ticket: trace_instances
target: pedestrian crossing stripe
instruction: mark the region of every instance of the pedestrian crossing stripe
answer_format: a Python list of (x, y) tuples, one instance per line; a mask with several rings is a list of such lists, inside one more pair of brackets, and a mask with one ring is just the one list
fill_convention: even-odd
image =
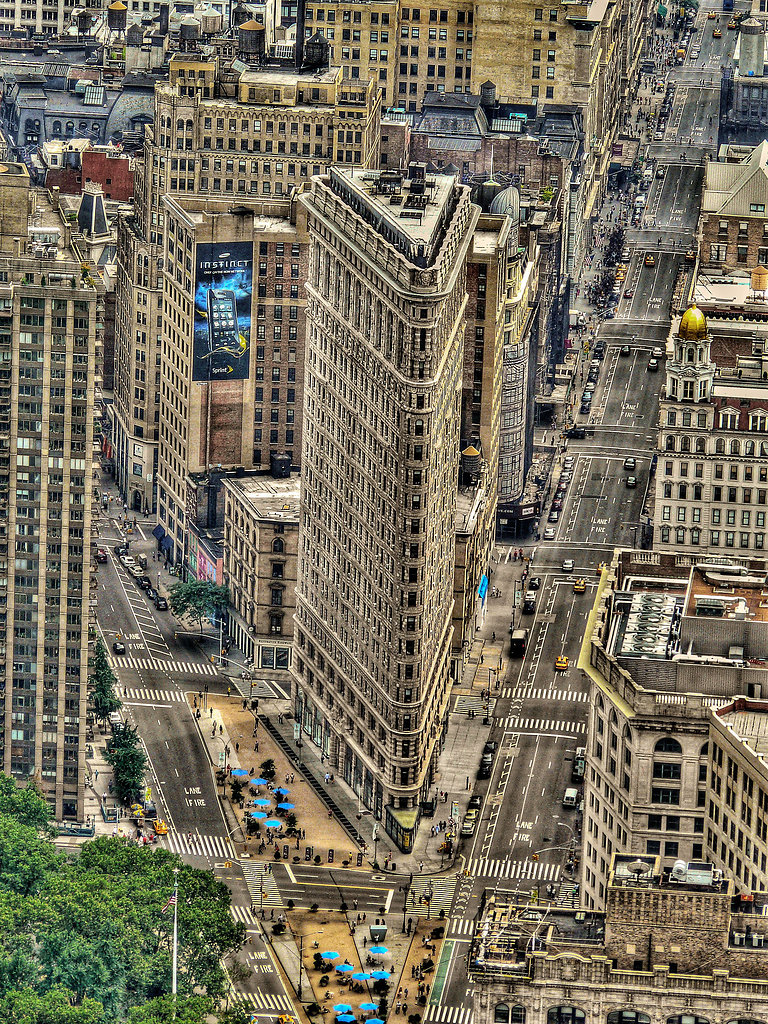
[(247, 925), (253, 924), (256, 920), (249, 907), (246, 907), (238, 905), (230, 905), (230, 913), (234, 920), (241, 922)]
[(586, 703), (589, 699), (589, 693), (585, 691), (557, 690), (552, 689), (524, 687), (509, 695), (522, 699), (555, 701), (559, 703), (568, 702), (581, 702)]
[(173, 690), (155, 690), (143, 688), (132, 688), (128, 687), (123, 689), (123, 695), (126, 703), (137, 702), (148, 702), (152, 703), (163, 702), (184, 702), (185, 696), (182, 691)]
[(246, 993), (233, 990), (230, 994), (232, 1002), (253, 1009), (263, 1009), (288, 1014), (295, 1016), (295, 1010), (288, 996), (284, 994), (263, 993), (259, 991)]
[(472, 1024), (473, 1020), (473, 1012), (470, 1007), (462, 1006), (450, 1006), (437, 1004), (439, 1005), (429, 1005), (425, 1008), (424, 1017), (424, 1022), (434, 1022), (434, 1024)]
[(560, 865), (541, 861), (504, 859), (472, 858), (469, 862), (468, 868), (471, 875), (485, 877), (523, 879), (554, 881), (560, 877)]
[(236, 856), (231, 842), (228, 837), (213, 835), (186, 834), (175, 832), (170, 832), (164, 839), (164, 843), (170, 851), (181, 855), (185, 854), (229, 859)]
[(283, 908), (283, 902), (272, 871), (265, 871), (263, 867), (243, 864), (241, 862), (241, 868), (243, 872), (251, 899), (252, 908), (256, 914), (264, 907), (277, 908)]
[(518, 732), (523, 731), (549, 733), (577, 733), (586, 731), (586, 723), (577, 722), (524, 718), (516, 716), (511, 716), (504, 721), (503, 728)]
[(484, 698), (479, 694), (459, 694), (456, 698), (453, 709), (454, 713), (466, 713), (471, 710), (476, 712), (481, 711), (485, 711), (487, 705), (487, 714), (492, 716), (496, 701), (496, 697)]
[(576, 909), (580, 906), (580, 899), (579, 884), (572, 882), (560, 884), (558, 892), (555, 898), (556, 905)]
[[(414, 878), (409, 890), (407, 904), (407, 909), (414, 909), (420, 913), (422, 907), (424, 915), (428, 911), (433, 918), (443, 910), (447, 916), (450, 910), (456, 890), (456, 878), (452, 876), (444, 876), (430, 879)], [(427, 904), (426, 898), (431, 889), (432, 897)]]
[(452, 920), (449, 924), (449, 937), (473, 935), (477, 927), (476, 921), (472, 920), (460, 919), (462, 920)]
[(117, 669), (140, 669), (192, 675), (203, 675), (216, 676), (219, 668), (209, 663), (199, 663), (181, 662), (170, 659), (160, 658), (141, 658), (129, 656), (118, 656), (111, 659), (113, 667)]

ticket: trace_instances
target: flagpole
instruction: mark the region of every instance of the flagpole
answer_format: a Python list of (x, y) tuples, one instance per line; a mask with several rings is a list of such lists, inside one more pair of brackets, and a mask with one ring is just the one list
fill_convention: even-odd
[(172, 965), (172, 993), (174, 1004), (174, 1017), (177, 992), (177, 973), (178, 951), (178, 877), (179, 869), (174, 867), (174, 911), (173, 934)]

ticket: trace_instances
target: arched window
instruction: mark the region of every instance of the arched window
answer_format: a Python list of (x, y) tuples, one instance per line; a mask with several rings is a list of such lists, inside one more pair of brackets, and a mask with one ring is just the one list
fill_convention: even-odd
[(182, 132), (184, 131), (184, 121), (183, 119), (179, 119), (178, 121), (177, 119), (177, 131)]
[(705, 742), (702, 746), (700, 752), (700, 757), (708, 757), (708, 742)]
[(188, 131), (192, 131), (193, 127), (193, 123), (192, 119), (187, 119), (186, 124), (186, 130)]
[(654, 748), (654, 752), (665, 753), (671, 753), (682, 754), (682, 749), (680, 743), (670, 736), (666, 736), (657, 741)]
[(277, 538), (273, 541), (272, 548), (273, 553), (282, 553), (284, 550), (284, 544), (281, 538)]
[(624, 725), (624, 731), (623, 736), (625, 744), (630, 744), (632, 741), (632, 734), (631, 730), (628, 725)]
[(690, 438), (687, 436), (683, 436), (681, 439), (681, 452), (687, 453), (690, 452)]
[(728, 1024), (764, 1024), (764, 1022), (749, 1018), (739, 1018), (728, 1022)]
[(665, 442), (665, 447), (666, 451), (675, 451), (675, 437), (672, 435), (667, 435)]
[(669, 1017), (667, 1020), (666, 1024), (710, 1024), (708, 1019), (691, 1014), (682, 1014)]
[(685, 542), (686, 531), (684, 527), (678, 527), (676, 530), (676, 543), (680, 545), (684, 544)]
[(679, 499), (687, 499), (687, 484), (681, 483), (679, 486)]
[(717, 438), (715, 448), (716, 454), (725, 454), (725, 441), (721, 438)]
[(634, 1010), (628, 1010), (615, 1011), (608, 1014), (607, 1020), (607, 1024), (650, 1024), (650, 1018), (647, 1014)]
[(611, 725), (617, 727), (618, 723), (616, 712), (612, 709), (609, 716), (609, 721)]
[(730, 443), (730, 453), (733, 455), (740, 455), (740, 445), (739, 441), (734, 439)]
[(697, 437), (696, 440), (695, 449), (697, 454), (702, 454), (706, 453), (706, 439), (703, 437)]
[(760, 457), (768, 457), (768, 443), (764, 442), (760, 442)]
[(668, 543), (670, 539), (670, 526), (663, 526), (661, 529), (661, 539), (662, 543)]
[(504, 1003), (498, 1003), (494, 1009), (494, 1021), (497, 1024), (509, 1024), (510, 1018), (510, 1008), (508, 1004)]
[(74, 121), (66, 121), (66, 134), (71, 136), (74, 132)]
[(753, 440), (748, 440), (745, 444), (745, 455), (750, 456), (754, 456), (755, 452), (755, 444)]
[(547, 1024), (584, 1024), (585, 1019), (585, 1015), (583, 1011), (575, 1007), (568, 1005), (560, 1005), (549, 1009), (547, 1016)]
[(597, 710), (602, 710), (604, 707), (604, 702), (602, 697), (599, 693), (596, 696), (595, 706)]
[(62, 132), (62, 122), (59, 120), (54, 120), (52, 126), (52, 133), (55, 135), (60, 135)]
[(85, 132), (88, 128), (87, 121), (80, 121), (78, 124), (78, 129)]

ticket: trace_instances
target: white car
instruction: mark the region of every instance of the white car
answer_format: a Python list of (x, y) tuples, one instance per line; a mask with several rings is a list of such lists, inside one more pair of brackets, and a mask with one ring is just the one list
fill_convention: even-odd
[(564, 559), (562, 563), (562, 572), (572, 572), (574, 569), (575, 563), (573, 559)]
[(125, 568), (129, 568), (136, 564), (135, 559), (128, 555), (121, 555), (120, 558), (120, 562)]
[(545, 540), (551, 540), (555, 538), (555, 529), (552, 527), (548, 527), (544, 529), (543, 538)]
[(144, 570), (138, 565), (134, 564), (134, 565), (129, 566), (128, 571), (136, 580), (144, 575)]

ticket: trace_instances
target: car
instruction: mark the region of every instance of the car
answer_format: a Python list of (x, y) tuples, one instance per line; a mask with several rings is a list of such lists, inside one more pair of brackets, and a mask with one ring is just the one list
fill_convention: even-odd
[(602, 573), (602, 572), (607, 570), (609, 566), (607, 562), (600, 562), (598, 566), (598, 572)]
[(125, 654), (126, 650), (125, 644), (120, 641), (114, 641), (112, 644), (113, 653), (120, 655)]
[(631, 352), (629, 344), (623, 344), (620, 349), (620, 356), (629, 356)]
[(136, 564), (134, 559), (130, 556), (126, 554), (120, 555), (120, 562), (125, 568), (129, 569)]
[(626, 277), (626, 270), (618, 270), (615, 276), (616, 282), (623, 282)]
[(734, 30), (738, 28), (736, 20), (732, 20), (728, 22), (727, 27), (730, 30)]
[(696, 253), (694, 249), (689, 249), (686, 253), (685, 258), (687, 262), (695, 262), (696, 258)]
[(659, 130), (655, 132), (654, 136), (654, 140), (656, 141), (660, 141), (664, 139), (664, 132)]
[(562, 511), (563, 505), (563, 499), (559, 497), (555, 497), (552, 502), (551, 507), (551, 511), (555, 511), (558, 512)]
[(151, 581), (149, 577), (145, 575), (137, 576), (137, 584), (142, 590), (149, 591), (151, 588)]
[[(492, 771), (492, 764), (481, 763), (477, 773), (477, 779), (487, 779), (491, 777)], [(473, 830), (474, 832), (474, 825)]]
[(498, 748), (498, 742), (494, 740), (487, 740), (484, 746), (483, 753), (486, 754), (495, 754)]
[[(474, 835), (475, 829), (475, 822), (471, 821), (469, 822), (464, 822), (461, 827), (460, 833), (462, 837), (470, 837)], [(478, 772), (478, 778), (487, 777), (483, 775), (482, 777)]]
[(647, 366), (647, 370), (653, 372), (658, 371), (659, 367), (659, 361), (657, 357), (653, 357), (649, 359)]
[(154, 602), (157, 596), (157, 591), (151, 586), (144, 588), (146, 596), (149, 601)]
[(548, 518), (548, 523), (558, 523), (560, 515), (559, 511), (550, 511)]
[(575, 426), (566, 430), (566, 437), (570, 439), (582, 439), (586, 437), (586, 431), (584, 427), (580, 426)]
[(575, 580), (573, 587), (573, 591), (576, 593), (585, 593), (586, 589), (586, 581), (582, 578)]
[(653, 254), (648, 253), (645, 257), (644, 262), (644, 266), (655, 266), (655, 258)]
[(591, 410), (591, 402), (582, 402), (579, 411), (580, 415), (588, 415)]
[(543, 538), (545, 540), (551, 540), (555, 538), (555, 529), (551, 527), (548, 527), (544, 529)]
[(594, 370), (590, 370), (587, 377), (587, 383), (592, 383), (596, 384), (599, 378), (599, 373)]
[(707, 19), (710, 20), (714, 20), (718, 17), (715, 11), (709, 11), (707, 14)]
[(559, 482), (566, 484), (570, 482), (572, 478), (572, 472), (565, 470), (560, 473)]
[(628, 457), (624, 460), (623, 467), (626, 470), (634, 470), (636, 467), (636, 459), (633, 457)]
[(634, 294), (634, 290), (632, 289), (625, 289), (623, 295), (625, 299), (630, 299), (632, 298)]
[(144, 573), (141, 567), (137, 564), (133, 564), (128, 567), (128, 571), (133, 578), (137, 580), (144, 577)]
[(604, 356), (605, 352), (605, 342), (599, 339), (592, 349), (594, 355), (598, 360), (602, 360)]
[(607, 320), (614, 319), (616, 315), (615, 310), (609, 308), (604, 314), (604, 318)]
[(562, 572), (572, 572), (575, 564), (574, 560), (569, 558), (562, 561)]
[(664, 357), (664, 349), (656, 345), (651, 352), (651, 356), (655, 358), (660, 359)]
[(168, 610), (168, 602), (166, 598), (158, 595), (154, 600), (155, 608), (158, 610)]
[(636, 488), (637, 484), (637, 478), (633, 475), (631, 475), (626, 478), (626, 487), (630, 489)]
[(467, 810), (464, 816), (464, 822), (476, 822), (478, 815), (478, 809), (474, 808)]
[(556, 671), (564, 671), (568, 669), (569, 665), (569, 660), (567, 656), (561, 655), (556, 658), (554, 666)]
[(118, 557), (127, 554), (129, 549), (124, 543), (119, 543), (113, 547), (114, 552)]
[(152, 826), (154, 830), (157, 835), (168, 835), (168, 826), (162, 819), (157, 819), (152, 822)]
[(631, 258), (631, 251), (626, 247), (621, 254), (621, 258), (622, 262), (628, 262)]
[(571, 455), (567, 455), (563, 461), (563, 466), (565, 470), (572, 470), (575, 463), (575, 458)]
[(470, 798), (468, 806), (471, 809), (480, 809), (483, 802), (483, 798), (481, 794), (473, 794)]
[(529, 590), (536, 590), (540, 589), (541, 583), (541, 578), (537, 576), (530, 578), (528, 585)]
[(95, 559), (97, 563), (106, 563), (108, 560), (108, 554), (105, 548), (97, 548), (95, 555)]
[(719, 28), (715, 28), (712, 33), (713, 37), (714, 38), (718, 39), (722, 38), (722, 32)]

